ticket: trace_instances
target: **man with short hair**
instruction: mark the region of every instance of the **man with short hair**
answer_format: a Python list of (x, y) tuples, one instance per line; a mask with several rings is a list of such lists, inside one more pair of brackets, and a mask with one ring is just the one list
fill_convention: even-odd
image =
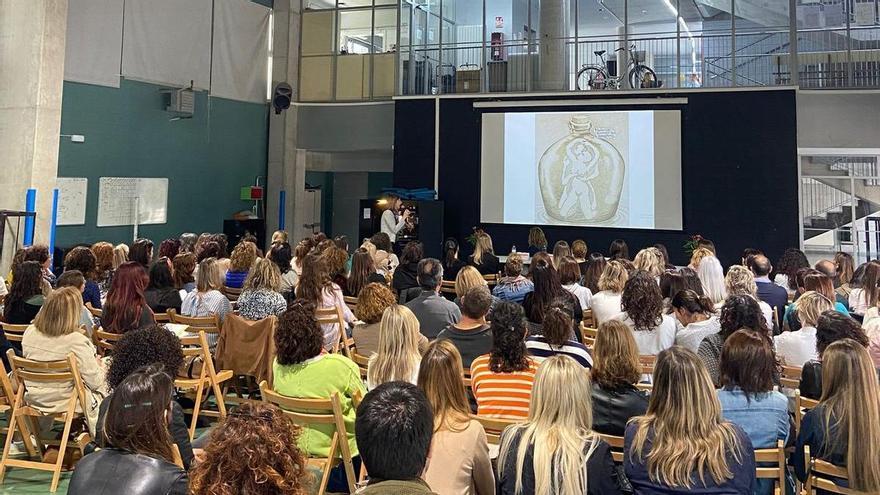
[(417, 279), (422, 292), (419, 296), (409, 302), (405, 306), (412, 311), (419, 321), (421, 333), (430, 340), (435, 339), (441, 330), (452, 324), (458, 322), (461, 317), (461, 311), (456, 304), (439, 295), (439, 290), (442, 282), (443, 268), (439, 260), (432, 258), (426, 258), (419, 261), (417, 269), (418, 273)]
[[(788, 294), (785, 288), (776, 284), (769, 279), (769, 275), (772, 270), (772, 266), (768, 258), (761, 253), (750, 258), (748, 267), (754, 275), (757, 288), (757, 295), (760, 300), (765, 302), (777, 310), (777, 318), (781, 318), (785, 311), (785, 307), (788, 302)], [(778, 325), (779, 321), (774, 323)]]
[(461, 319), (456, 323), (448, 326), (438, 334), (437, 339), (446, 339), (453, 343), (461, 355), (464, 370), (469, 370), (472, 362), (478, 356), (489, 353), (492, 346), (492, 334), (486, 318), (494, 301), (493, 297), (485, 286), (476, 286), (468, 289), (464, 294), (461, 301)]
[(356, 493), (361, 495), (435, 495), (422, 478), (426, 468), (434, 429), (433, 412), (425, 394), (415, 385), (400, 381), (384, 383), (367, 393), (358, 409), (355, 427), (357, 445), (362, 460), (370, 476), (368, 485)]

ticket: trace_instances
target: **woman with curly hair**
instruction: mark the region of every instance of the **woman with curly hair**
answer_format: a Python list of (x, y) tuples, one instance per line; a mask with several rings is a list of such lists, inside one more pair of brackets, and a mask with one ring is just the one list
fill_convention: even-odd
[(546, 252), (548, 247), (548, 242), (544, 232), (540, 227), (535, 226), (530, 228), (528, 238), (528, 251), (530, 258), (540, 252)]
[(326, 249), (321, 255), (323, 260), (326, 265), (330, 278), (344, 293), (347, 287), (347, 267), (349, 256), (347, 251), (339, 247), (334, 244)]
[(95, 280), (99, 287), (102, 298), (106, 297), (106, 294), (109, 289), (111, 279), (114, 268), (113, 264), (114, 252), (113, 245), (108, 242), (102, 241), (93, 244), (90, 248), (95, 257), (96, 261)]
[(720, 319), (721, 329), (718, 333), (707, 336), (699, 345), (697, 354), (706, 366), (713, 383), (720, 387), (720, 372), (719, 363), (724, 344), (728, 337), (738, 330), (745, 328), (754, 331), (771, 342), (771, 333), (758, 302), (753, 297), (745, 295), (729, 296), (720, 310)]
[(369, 283), (360, 292), (355, 310), (355, 315), (360, 322), (353, 327), (352, 335), (357, 353), (363, 356), (369, 357), (377, 351), (379, 343), (379, 337), (380, 325), (384, 311), (398, 301), (391, 290), (385, 284), (375, 283)]
[(39, 263), (41, 267), (43, 277), (49, 285), (49, 286), (54, 288), (56, 280), (56, 275), (51, 271), (52, 261), (48, 246), (44, 245), (35, 245), (25, 248), (23, 261), (35, 261)]
[(656, 248), (650, 247), (641, 250), (637, 253), (633, 261), (636, 269), (645, 271), (659, 281), (659, 277), (665, 270), (665, 260), (662, 253)]
[(287, 301), (280, 292), (281, 278), (278, 268), (271, 260), (264, 258), (257, 258), (256, 263), (249, 272), (244, 284), (244, 288), (237, 301), (237, 309), (240, 316), (248, 320), (257, 321), (273, 315), (278, 315), (287, 309)]
[(773, 311), (769, 304), (757, 298), (757, 286), (753, 272), (743, 265), (734, 265), (729, 268), (724, 280), (725, 289), (729, 297), (735, 295), (746, 295), (757, 299), (768, 325), (771, 329), (774, 325), (773, 320)]
[[(345, 322), (351, 325), (355, 321), (354, 316), (346, 304), (340, 287), (331, 280), (325, 260), (320, 255), (311, 255), (303, 262), (303, 270), (296, 291), (296, 299), (322, 309), (333, 308), (341, 308)], [(324, 347), (329, 350), (338, 342), (340, 338), (338, 325), (326, 324), (322, 326), (324, 333)]]
[(786, 288), (790, 294), (794, 294), (797, 288), (796, 281), (796, 275), (798, 270), (811, 267), (806, 255), (800, 250), (796, 248), (790, 248), (785, 250), (782, 256), (775, 267), (775, 276), (773, 280), (776, 284)]
[(4, 306), (3, 321), (12, 324), (29, 324), (36, 316), (43, 304), (45, 299), (44, 295), (50, 291), (48, 284), (43, 277), (42, 267), (35, 261), (26, 261), (13, 267), (13, 280), (8, 293), (4, 300)]
[(164, 257), (169, 259), (173, 259), (176, 255), (180, 253), (181, 243), (180, 239), (173, 239), (169, 238), (164, 240), (160, 243), (159, 250), (159, 257)]
[(141, 264), (135, 261), (131, 261), (120, 266), (115, 275), (105, 303), (101, 320), (104, 331), (121, 334), (133, 329), (142, 328), (156, 323), (154, 314), (147, 303), (145, 296), (145, 291), (149, 282), (149, 277)]
[(239, 243), (233, 250), (230, 260), (229, 270), (225, 274), (225, 286), (232, 288), (242, 288), (247, 277), (257, 258), (257, 246), (253, 243), (244, 241)]
[(183, 252), (174, 257), (172, 264), (174, 285), (176, 289), (189, 293), (196, 288), (195, 279), (193, 274), (196, 266), (196, 256), (190, 252)]
[(819, 317), (816, 326), (816, 350), (819, 357), (806, 362), (803, 367), (799, 389), (802, 396), (817, 400), (821, 397), (822, 387), (822, 358), (825, 351), (832, 343), (845, 339), (851, 339), (868, 349), (870, 342), (866, 330), (855, 320), (836, 311), (825, 311)]
[(636, 271), (627, 281), (624, 287), (621, 299), (621, 308), (623, 312), (612, 318), (623, 321), (632, 331), (641, 355), (656, 355), (661, 351), (675, 345), (676, 324), (673, 318), (663, 313), (663, 301), (659, 287), (654, 277), (644, 271)]
[[(362, 396), (366, 393), (358, 366), (349, 359), (338, 353), (323, 353), (324, 342), (322, 329), (314, 317), (314, 307), (296, 302), (279, 317), (275, 333), (276, 358), (273, 364), (273, 389), (278, 393), (289, 397), (310, 398), (327, 398), (335, 393), (339, 396), (350, 449), (353, 457), (359, 453), (354, 435), (355, 411), (354, 396)], [(305, 427), (299, 443), (300, 448), (311, 456), (328, 457), (334, 429), (332, 425), (316, 425)], [(348, 490), (344, 474), (332, 475), (327, 492), (340, 492)], [(341, 463), (335, 472), (344, 473)]]
[(203, 458), (191, 473), (190, 489), (193, 495), (305, 495), (314, 480), (308, 469), (307, 458), (297, 446), (301, 436), (301, 428), (294, 424), (278, 407), (269, 404), (245, 403), (229, 414), (226, 419), (213, 430)]
[(527, 323), (523, 309), (520, 305), (506, 301), (497, 303), (493, 311), (491, 324), (492, 340), (492, 347), (489, 353), (478, 357), (472, 362), (470, 369), (472, 388), (477, 403), (479, 415), (500, 419), (523, 420), (528, 418), (529, 404), (533, 382), (538, 366), (538, 362), (529, 356), (525, 342), (528, 332)]
[[(114, 346), (112, 359), (107, 374), (107, 384), (111, 392), (100, 405), (97, 425), (96, 440), (101, 445), (104, 420), (108, 410), (113, 392), (125, 378), (144, 366), (153, 365), (174, 378), (185, 362), (180, 341), (173, 333), (160, 326), (152, 325), (144, 328), (127, 332)], [(186, 469), (190, 467), (194, 457), (183, 409), (176, 400), (171, 400), (169, 431), (180, 453)]]
[(352, 256), (352, 265), (351, 272), (348, 277), (346, 286), (343, 292), (344, 295), (352, 297), (358, 297), (362, 289), (371, 283), (385, 283), (385, 277), (377, 272), (373, 258), (367, 250), (363, 248), (358, 248)]

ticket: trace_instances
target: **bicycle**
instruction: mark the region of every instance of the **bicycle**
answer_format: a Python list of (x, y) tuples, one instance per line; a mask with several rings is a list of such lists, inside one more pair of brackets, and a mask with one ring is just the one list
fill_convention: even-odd
[[(584, 64), (577, 73), (576, 80), (577, 89), (582, 91), (587, 90), (620, 89), (624, 80), (623, 71), (618, 70), (618, 76), (612, 76), (608, 71), (605, 57), (606, 49), (592, 52), (601, 60), (601, 65), (594, 65)], [(622, 47), (615, 50), (615, 52), (625, 51), (629, 54), (626, 74), (631, 88), (655, 88), (661, 85), (654, 70), (650, 67), (638, 61), (636, 54), (636, 45), (632, 44), (629, 49)]]

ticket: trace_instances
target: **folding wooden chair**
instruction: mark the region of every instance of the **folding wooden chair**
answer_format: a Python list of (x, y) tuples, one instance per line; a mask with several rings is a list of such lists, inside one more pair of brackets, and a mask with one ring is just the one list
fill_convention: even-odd
[(228, 287), (224, 285), (221, 289), (221, 291), (227, 298), (231, 302), (237, 302), (238, 299), (243, 290), (242, 288), (234, 288)]
[(352, 354), (352, 359), (358, 366), (362, 379), (366, 380), (369, 361), (369, 357), (360, 354), (359, 355), (355, 349)]
[(167, 314), (171, 323), (185, 325), (191, 327), (190, 332), (196, 334), (199, 330), (213, 337), (208, 341), (215, 345), (221, 331), (221, 321), (219, 315), (215, 314), (204, 317), (192, 317), (179, 315), (174, 309), (168, 309)]
[(653, 374), (657, 356), (655, 355), (639, 355), (639, 361), (640, 365), (642, 374), (651, 375)]
[[(2, 396), (0, 396), (0, 414), (4, 415), (12, 409), (15, 397), (12, 384), (8, 376), (9, 372), (4, 364), (0, 360), (0, 392), (2, 392)], [(33, 457), (36, 453), (30, 438), (31, 432), (25, 420), (22, 416), (18, 421), (19, 432), (24, 443), (24, 446), (29, 457)], [(4, 426), (0, 431), (3, 434), (8, 434), (9, 428)], [(11, 412), (7, 415), (11, 419), (12, 415)]]
[(90, 303), (86, 303), (85, 305), (89, 312), (91, 313), (94, 318), (98, 318), (99, 319), (101, 318), (103, 313), (101, 309), (97, 309), (93, 307), (92, 307)]
[(477, 420), (483, 427), (487, 436), (488, 445), (500, 445), (500, 441), (502, 433), (508, 426), (522, 423), (523, 421), (499, 419), (476, 415), (471, 415), (471, 418)]
[(795, 418), (796, 427), (799, 433), (801, 424), (806, 412), (818, 406), (819, 402), (818, 400), (803, 397), (798, 391), (795, 398), (797, 407)]
[(613, 461), (616, 463), (622, 463), (624, 455), (624, 437), (602, 434), (600, 436), (605, 442), (609, 444)]
[(357, 297), (346, 296), (342, 296), (345, 303), (352, 312), (354, 312), (357, 306)]
[(756, 478), (761, 479), (775, 479), (778, 483), (779, 490), (778, 493), (784, 494), (786, 490), (786, 475), (787, 471), (785, 446), (783, 440), (778, 440), (776, 448), (755, 449), (754, 453), (756, 465)]
[[(10, 350), (8, 356), (18, 388), (12, 407), (12, 415), (0, 463), (0, 483), (9, 467), (16, 467), (54, 472), (49, 491), (54, 493), (57, 489), (74, 418), (84, 417), (83, 412), (76, 412), (77, 407), (86, 412), (88, 406), (84, 386), (77, 365), (75, 356), (71, 353), (64, 361), (38, 362), (18, 357)], [(39, 438), (39, 429), (33, 428), (42, 455), (45, 451), (45, 445), (58, 445), (57, 459), (53, 464), (40, 461), (10, 459), (10, 449), (19, 424), (26, 418), (30, 419), (35, 423), (37, 418), (51, 418), (64, 424), (60, 440), (48, 440)], [(66, 411), (59, 413), (45, 413), (27, 404), (25, 398), (29, 383), (53, 384), (72, 388)], [(83, 434), (74, 444), (81, 452), (91, 440), (89, 434)], [(29, 442), (28, 432), (21, 431), (25, 443)]]
[(585, 326), (585, 324), (581, 322), (580, 327), (581, 334), (583, 338), (583, 344), (587, 347), (591, 349), (595, 346), (595, 342), (598, 334), (598, 330), (596, 328)]
[(25, 330), (30, 326), (27, 324), (18, 324), (2, 323), (1, 325), (8, 341), (21, 343)]
[(810, 447), (806, 445), (804, 453), (805, 466), (807, 466), (807, 476), (804, 486), (804, 493), (807, 495), (812, 495), (815, 489), (830, 493), (849, 495), (868, 495), (868, 493), (854, 490), (836, 485), (834, 478), (848, 480), (848, 474), (846, 469), (817, 458), (811, 458)]
[(98, 326), (93, 333), (93, 341), (99, 354), (103, 357), (110, 354), (118, 341), (122, 338), (122, 334), (118, 334), (104, 331)]
[(339, 339), (332, 349), (333, 354), (340, 352), (340, 346), (342, 346), (342, 350), (345, 356), (351, 358), (352, 355), (351, 346), (353, 346), (353, 340), (346, 335), (346, 325), (341, 307), (336, 306), (332, 308), (322, 308), (316, 309), (315, 315), (317, 322), (321, 325), (329, 324), (330, 325), (336, 325), (339, 330)]
[(322, 471), (322, 475), (318, 489), (318, 495), (325, 495), (331, 470), (341, 462), (344, 466), (350, 492), (355, 494), (356, 488), (355, 483), (356, 479), (339, 394), (335, 393), (326, 399), (312, 399), (287, 397), (272, 391), (265, 380), (259, 384), (263, 401), (278, 406), (297, 426), (304, 427), (312, 425), (330, 425), (333, 430), (328, 457), (309, 456), (308, 462)]
[(455, 282), (453, 281), (443, 280), (441, 283), (440, 292), (444, 295), (453, 298), (456, 296), (455, 287)]
[[(225, 419), (227, 412), (222, 388), (222, 384), (233, 377), (233, 373), (230, 369), (216, 372), (205, 332), (200, 329), (197, 336), (185, 336), (180, 338), (182, 350), (186, 362), (190, 362), (194, 359), (200, 358), (203, 364), (196, 378), (176, 377), (175, 386), (180, 389), (187, 390), (192, 390), (195, 396), (192, 410), (185, 410), (192, 413), (192, 421), (189, 430), (190, 439), (193, 438), (199, 415)], [(214, 393), (218, 411), (207, 410), (201, 402), (209, 389)]]
[(638, 383), (634, 386), (638, 389), (649, 393), (651, 392), (653, 388), (653, 384), (651, 383)]
[(799, 388), (802, 374), (802, 368), (798, 367), (788, 366), (783, 365), (780, 378), (780, 383), (783, 387), (794, 390)]
[(154, 313), (154, 318), (157, 323), (166, 323), (170, 322), (170, 318), (167, 313)]
[(498, 275), (496, 274), (486, 274), (488, 275), (483, 275), (483, 279), (485, 280), (487, 284), (490, 289), (497, 285), (498, 281)]
[(595, 320), (592, 309), (584, 309), (583, 312), (582, 322), (585, 327), (594, 328), (598, 326)]

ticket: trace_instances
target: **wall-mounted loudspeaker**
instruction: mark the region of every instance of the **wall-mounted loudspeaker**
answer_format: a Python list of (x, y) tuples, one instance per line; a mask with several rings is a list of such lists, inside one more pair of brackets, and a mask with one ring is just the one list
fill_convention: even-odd
[(288, 109), (291, 104), (293, 92), (292, 88), (287, 82), (280, 82), (275, 87), (273, 91), (272, 103), (276, 114), (280, 114), (284, 110)]

